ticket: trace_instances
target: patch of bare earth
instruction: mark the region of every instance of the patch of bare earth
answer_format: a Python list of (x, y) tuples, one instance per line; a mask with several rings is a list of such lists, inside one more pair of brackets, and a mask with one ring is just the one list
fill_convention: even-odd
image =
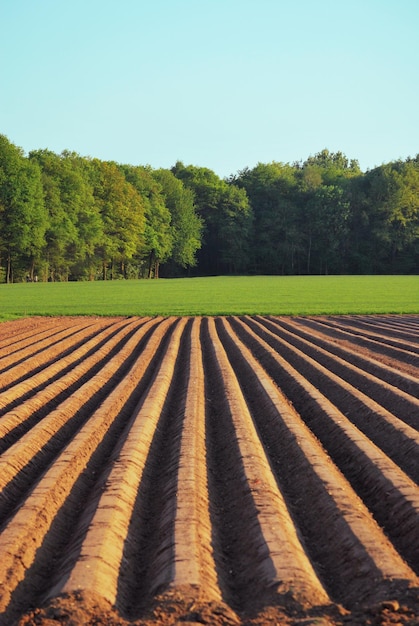
[(36, 318), (0, 324), (0, 626), (65, 625), (127, 626), (212, 625), (386, 626), (419, 624), (419, 316), (400, 316), (155, 318)]

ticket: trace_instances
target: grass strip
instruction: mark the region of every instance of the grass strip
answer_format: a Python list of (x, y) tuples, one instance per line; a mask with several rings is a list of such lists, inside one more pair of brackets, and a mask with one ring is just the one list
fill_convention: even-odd
[(275, 315), (368, 314), (419, 314), (419, 276), (224, 276), (174, 279), (51, 283), (19, 283), (0, 286), (0, 320), (34, 316), (54, 316), (91, 315), (97, 316), (216, 315), (270, 314)]

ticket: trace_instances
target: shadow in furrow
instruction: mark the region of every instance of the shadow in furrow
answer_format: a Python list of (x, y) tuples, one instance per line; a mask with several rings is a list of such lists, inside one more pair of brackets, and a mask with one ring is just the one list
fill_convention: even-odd
[(397, 325), (393, 317), (390, 324), (386, 323), (386, 320), (378, 316), (373, 316), (366, 318), (362, 316), (338, 316), (330, 316), (330, 321), (353, 329), (353, 332), (357, 332), (366, 336), (374, 336), (378, 335), (387, 341), (391, 338), (395, 339), (397, 343), (401, 343), (404, 335), (407, 343), (419, 344), (418, 334), (414, 332), (414, 328), (408, 330), (404, 323), (404, 330), (400, 328), (396, 330)]
[(238, 334), (245, 345), (247, 345), (279, 388), (285, 390), (287, 397), (306, 424), (322, 444), (332, 460), (348, 480), (354, 490), (358, 494), (402, 557), (415, 573), (419, 575), (419, 519), (414, 502), (409, 501), (381, 470), (375, 459), (371, 458), (335, 422), (327, 417), (319, 404), (290, 372), (281, 367), (268, 352), (242, 329), (238, 327)]
[[(281, 333), (281, 329), (264, 319), (263, 325), (267, 330), (266, 334), (259, 325), (252, 320), (247, 319), (248, 325), (308, 380), (319, 389), (325, 389), (324, 393), (328, 397), (328, 389), (334, 385), (323, 373), (305, 359), (305, 354), (350, 384), (361, 391), (414, 429), (419, 429), (419, 420), (417, 404), (413, 395), (411, 402), (409, 398), (400, 396), (397, 392), (397, 388), (393, 390), (388, 387), (384, 387), (379, 379), (372, 379), (363, 375), (363, 371), (350, 368), (337, 361), (330, 356), (321, 353), (313, 346), (309, 346), (300, 341), (297, 337)], [(296, 353), (292, 348), (293, 346), (303, 354)], [(278, 338), (272, 336), (269, 331), (273, 332)]]
[[(378, 361), (373, 358), (370, 351), (369, 356), (347, 347), (341, 347), (338, 343), (327, 340), (324, 336), (319, 337), (315, 334), (306, 331), (294, 322), (292, 323), (281, 318), (269, 317), (266, 321), (267, 325), (274, 332), (279, 327), (292, 334), (296, 339), (300, 338), (334, 355), (364, 371), (415, 397), (419, 397), (419, 380), (413, 380), (404, 376), (401, 370), (396, 371), (397, 364), (394, 364), (391, 370), (384, 367)], [(263, 318), (259, 317), (257, 319), (262, 322)], [(304, 346), (300, 348), (304, 351)], [(301, 342), (301, 346), (305, 345)]]
[(175, 364), (174, 371), (149, 451), (134, 505), (126, 539), (119, 573), (116, 605), (121, 614), (130, 619), (135, 619), (149, 609), (155, 595), (164, 591), (171, 582), (174, 559), (174, 529), (178, 484), (178, 474), (183, 423), (184, 420), (190, 356), (190, 338), (192, 319), (185, 326)]
[[(0, 370), (0, 375), (5, 373), (13, 368), (26, 363), (29, 369), (23, 376), (1, 386), (0, 389), (2, 392), (6, 390), (30, 376), (33, 376), (46, 367), (53, 363), (58, 359), (64, 358), (98, 334), (98, 330), (93, 331), (88, 335), (78, 338), (77, 335), (82, 334), (85, 328), (78, 329), (72, 333), (54, 341), (30, 354), (25, 356)], [(48, 358), (48, 354), (55, 346), (59, 346), (60, 343), (64, 343), (70, 341), (73, 337), (75, 342), (69, 347), (60, 352), (52, 358)], [(31, 361), (44, 354), (46, 360), (32, 368)]]
[[(0, 532), (19, 508), (30, 491), (42, 476), (48, 467), (52, 465), (62, 450), (83, 426), (96, 409), (116, 386), (125, 376), (146, 345), (154, 330), (152, 327), (145, 334), (138, 343), (137, 347), (121, 365), (111, 378), (87, 400), (85, 404), (54, 434), (42, 448), (36, 451), (28, 463), (0, 493)], [(43, 409), (34, 413), (30, 420), (31, 426), (38, 422), (59, 404), (58, 400), (55, 398), (48, 406), (49, 410)], [(83, 381), (87, 381), (110, 360), (112, 355), (108, 354), (87, 374), (83, 377)], [(123, 338), (111, 353), (114, 357), (139, 328), (135, 328), (128, 336)], [(71, 386), (62, 395), (61, 401), (65, 399), (71, 395)], [(137, 395), (146, 380), (146, 376), (136, 391)], [(76, 381), (73, 391), (81, 385)], [(127, 403), (127, 407), (131, 406), (132, 400)]]
[(368, 349), (377, 354), (397, 360), (408, 365), (418, 365), (418, 351), (415, 346), (409, 345), (404, 347), (400, 345), (400, 342), (396, 343), (379, 339), (370, 335), (366, 335), (357, 330), (355, 326), (348, 327), (344, 315), (338, 321), (334, 322), (330, 319), (318, 318), (314, 320), (309, 318), (297, 318), (297, 322), (306, 328), (312, 328), (323, 333), (328, 336), (338, 340), (344, 340), (354, 344), (355, 348), (360, 347)]
[[(41, 325), (37, 329), (27, 330), (26, 325), (22, 327), (18, 325), (14, 327), (9, 327), (9, 333), (4, 333), (5, 328), (3, 323), (2, 339), (0, 341), (0, 351), (8, 351), (8, 354), (12, 354), (22, 349), (22, 346), (18, 347), (20, 343), (26, 345), (39, 342), (47, 336), (51, 335), (52, 336), (63, 330), (57, 327), (56, 320), (49, 321), (49, 318), (37, 317), (37, 323)], [(70, 328), (73, 324), (69, 322), (67, 327)], [(88, 327), (92, 324), (89, 324), (85, 327)]]
[[(27, 611), (32, 606), (40, 606), (60, 592), (80, 555), (82, 544), (97, 507), (113, 464), (118, 456), (130, 429), (135, 409), (149, 388), (173, 330), (170, 328), (153, 357), (149, 365), (130, 396), (125, 399), (122, 407), (98, 445), (92, 452), (82, 472), (75, 482), (64, 503), (57, 511), (38, 551), (34, 563), (26, 570), (24, 580), (16, 587), (6, 612), (2, 616), (5, 620), (5, 624), (11, 624), (17, 615)], [(138, 344), (144, 346), (145, 337)], [(155, 329), (149, 329), (148, 336)]]
[[(404, 426), (406, 422), (389, 412), (392, 421), (387, 421), (384, 416), (388, 410), (384, 408), (380, 413), (382, 404), (378, 408), (378, 413), (373, 411), (370, 404), (363, 401), (362, 396), (364, 392), (358, 393), (360, 386), (348, 376), (348, 384), (352, 386), (351, 390), (332, 379), (329, 375), (325, 375), (309, 364), (304, 364), (304, 359), (299, 358), (293, 365), (309, 380), (358, 428), (372, 441), (379, 447), (413, 480), (419, 484), (419, 447), (415, 438), (410, 437), (407, 430), (414, 427), (408, 425), (404, 428), (398, 428), (398, 423)], [(328, 373), (339, 375), (339, 370), (331, 360)], [(272, 341), (268, 342), (269, 336), (262, 335), (271, 346), (278, 346), (278, 353), (282, 352), (282, 346)], [(318, 354), (306, 350), (307, 354), (320, 363), (321, 361)], [(288, 362), (293, 362), (288, 353)], [(257, 332), (259, 327), (251, 327)], [(409, 416), (409, 421), (413, 422), (413, 417)], [(323, 363), (326, 368), (329, 364)], [(370, 397), (364, 394), (369, 401)], [(358, 375), (362, 377), (362, 371)], [(261, 332), (257, 333), (262, 336)]]
[(260, 566), (267, 567), (269, 551), (263, 536), (258, 519), (258, 514), (245, 473), (235, 430), (227, 400), (221, 375), (208, 329), (208, 320), (204, 319), (201, 326), (201, 337), (205, 382), (208, 484), (214, 556), (219, 584), (224, 601), (237, 611), (246, 611), (248, 607), (262, 606), (271, 596), (263, 581), (270, 577), (274, 578), (274, 565), (271, 574), (265, 571), (261, 576)]
[[(400, 581), (395, 582), (391, 578), (385, 579), (360, 539), (354, 533), (328, 489), (328, 485), (315, 470), (314, 465), (322, 463), (320, 456), (307, 457), (301, 446), (301, 439), (304, 435), (304, 430), (299, 429), (297, 419), (292, 431), (265, 391), (262, 383), (252, 367), (243, 356), (232, 337), (222, 324), (217, 324), (218, 332), (237, 376), (265, 450), (268, 456), (279, 488), (285, 499), (305, 549), (316, 572), (331, 598), (349, 608), (366, 601), (376, 602), (392, 594), (395, 588), (400, 590)], [(345, 506), (352, 505), (355, 512), (359, 503), (355, 495), (353, 500), (346, 499)], [(237, 329), (234, 319), (228, 319), (231, 326)], [(324, 464), (327, 468), (328, 460), (324, 452)], [(311, 454), (322, 453), (313, 449)]]
[[(20, 352), (28, 351), (31, 346), (34, 349), (29, 358), (33, 358), (51, 348), (58, 345), (62, 342), (67, 341), (81, 333), (87, 332), (95, 323), (88, 324), (81, 327), (79, 323), (75, 327), (70, 325), (63, 325), (59, 328), (52, 326), (49, 332), (45, 330), (24, 340), (24, 346), (16, 347), (18, 342), (1, 348), (2, 355), (0, 359), (0, 374), (21, 363), (26, 361), (28, 355), (18, 357)], [(10, 362), (12, 355), (16, 355), (16, 361), (5, 366), (1, 361), (8, 358)], [(92, 337), (95, 333), (93, 332), (86, 337)], [(44, 344), (48, 341), (48, 346), (39, 344)]]
[[(34, 411), (28, 419), (26, 419), (1, 438), (0, 443), (0, 455), (4, 452), (35, 425), (55, 409), (75, 391), (97, 374), (111, 358), (115, 356), (138, 330), (138, 326), (136, 326), (117, 343), (112, 350), (95, 363), (91, 368), (64, 389), (58, 393), (40, 408)], [(39, 386), (31, 390), (8, 405), (1, 409), (2, 416), (29, 399), (48, 386), (58, 381), (64, 376), (75, 368), (83, 361), (98, 351), (111, 339), (117, 334), (118, 328), (116, 331), (102, 340), (94, 347), (76, 361), (66, 367)], [(109, 380), (109, 385), (114, 385), (116, 380), (120, 379), (135, 358), (134, 354), (129, 362), (123, 364), (119, 376), (116, 372), (113, 382)], [(91, 400), (91, 408), (97, 404), (93, 396)], [(102, 393), (98, 392), (98, 396), (106, 395), (105, 386)], [(137, 349), (141, 350), (141, 344), (140, 342)]]

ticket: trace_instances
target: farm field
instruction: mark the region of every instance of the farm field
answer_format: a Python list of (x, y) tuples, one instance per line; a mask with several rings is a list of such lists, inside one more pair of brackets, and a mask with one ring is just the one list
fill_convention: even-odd
[(326, 315), (314, 317), (258, 315), (199, 317), (71, 317), (31, 318), (0, 323), (0, 625), (172, 625), (376, 625), (419, 624), (419, 315)]
[(204, 315), (273, 315), (372, 314), (419, 314), (419, 275), (367, 276), (330, 276), (222, 276), (170, 279), (45, 283), (17, 283), (0, 285), (0, 320), (41, 315), (57, 316), (64, 315), (148, 316), (163, 315), (189, 316)]

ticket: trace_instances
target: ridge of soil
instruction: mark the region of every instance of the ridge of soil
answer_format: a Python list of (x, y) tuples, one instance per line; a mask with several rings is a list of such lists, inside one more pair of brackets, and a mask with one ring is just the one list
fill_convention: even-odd
[(419, 315), (278, 317), (266, 316), (119, 318), (70, 317), (25, 319), (0, 324), (0, 626), (145, 626), (198, 625), (364, 626), (419, 625)]

